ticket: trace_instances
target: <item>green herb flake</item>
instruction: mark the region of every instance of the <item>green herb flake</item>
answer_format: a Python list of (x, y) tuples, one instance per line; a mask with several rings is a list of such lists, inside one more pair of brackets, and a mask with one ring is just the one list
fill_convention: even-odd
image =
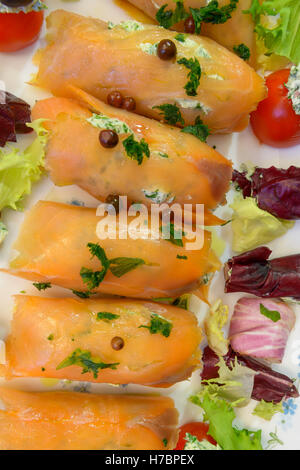
[(184, 88), (186, 90), (186, 94), (189, 96), (196, 96), (198, 87), (199, 87), (201, 75), (201, 67), (199, 62), (197, 58), (192, 58), (188, 59), (184, 57), (176, 62), (180, 65), (182, 65), (186, 67), (186, 68), (190, 70), (190, 71), (187, 76), (188, 77), (188, 81)]
[(223, 24), (229, 20), (233, 11), (236, 10), (237, 6), (239, 0), (230, 0), (228, 5), (225, 5), (219, 8), (219, 2), (215, 0), (209, 2), (206, 6), (199, 8), (190, 8), (190, 11), (195, 23), (195, 33), (198, 34), (200, 33), (202, 23)]
[(279, 312), (275, 310), (273, 311), (270, 310), (262, 304), (260, 304), (260, 313), (274, 322), (278, 322), (281, 318), (281, 316)]
[(54, 339), (54, 335), (52, 334), (50, 334), (47, 338), (47, 340), (52, 341)]
[(72, 290), (72, 293), (78, 297), (82, 299), (85, 299), (90, 298), (91, 293), (88, 291), (80, 291)]
[(233, 49), (236, 54), (242, 59), (246, 61), (249, 60), (251, 53), (250, 55), (250, 50), (246, 45), (242, 43), (237, 46), (234, 46)]
[(178, 33), (175, 37), (176, 40), (182, 43), (184, 43), (186, 39), (186, 38), (185, 34), (181, 33)]
[(174, 11), (172, 10), (166, 10), (168, 4), (163, 5), (157, 12), (156, 15), (156, 20), (158, 21), (159, 25), (165, 28), (165, 29), (169, 29), (174, 25), (188, 18), (189, 14), (186, 12), (184, 7), (183, 0), (177, 0), (176, 3), (176, 7)]
[(163, 116), (164, 121), (168, 124), (173, 125), (181, 124), (183, 127), (185, 123), (180, 110), (178, 106), (175, 104), (163, 104), (159, 106), (154, 106), (153, 109), (158, 109), (162, 112), (159, 113)]
[(108, 321), (120, 318), (120, 316), (119, 315), (108, 312), (98, 312), (97, 315), (97, 320), (103, 320), (105, 321), (110, 320)]
[(183, 260), (187, 260), (189, 258), (187, 256), (183, 255), (181, 255), (177, 254), (176, 258), (179, 259)]
[(33, 283), (33, 286), (40, 291), (45, 290), (52, 287), (52, 286), (50, 282), (46, 283)]
[(165, 438), (162, 440), (164, 447), (167, 447), (168, 443), (168, 440)]
[(143, 139), (139, 142), (135, 140), (133, 135), (131, 135), (128, 137), (122, 142), (126, 152), (127, 156), (132, 159), (137, 161), (138, 165), (142, 164), (144, 156), (148, 158), (150, 157), (150, 152), (149, 147), (145, 140)]
[(157, 314), (151, 314), (150, 325), (142, 325), (138, 327), (141, 328), (145, 328), (149, 330), (151, 334), (160, 334), (167, 338), (168, 337), (170, 336), (171, 331), (173, 327), (173, 324), (169, 321), (167, 320), (163, 317)]
[(96, 379), (98, 378), (99, 370), (105, 369), (109, 368), (115, 370), (120, 363), (105, 363), (101, 361), (97, 358), (93, 358), (91, 352), (82, 350), (78, 348), (69, 356), (60, 363), (55, 369), (58, 370), (75, 365), (81, 367), (82, 367), (82, 374), (88, 373), (92, 373), (94, 378)]
[(175, 299), (172, 303), (172, 305), (176, 306), (183, 309), (188, 310), (189, 305), (190, 295), (189, 294), (185, 294)]
[[(88, 243), (88, 247), (91, 254), (92, 254), (92, 258), (96, 256), (102, 264), (102, 271), (94, 271), (88, 268), (82, 267), (80, 271), (80, 275), (84, 283), (88, 286), (89, 290), (88, 294), (90, 295), (92, 290), (96, 288), (100, 285), (109, 269), (113, 275), (117, 277), (121, 277), (132, 270), (137, 268), (139, 266), (146, 264), (144, 260), (140, 258), (120, 257), (112, 259), (108, 259), (104, 250), (99, 244)], [(86, 293), (84, 292), (72, 291), (78, 295), (79, 293), (79, 297), (86, 298)]]
[(201, 141), (206, 143), (207, 138), (210, 134), (210, 130), (209, 130), (208, 126), (206, 126), (200, 118), (199, 116), (196, 117), (194, 125), (190, 125), (185, 127), (180, 131), (186, 133), (193, 135)]
[(183, 243), (182, 236), (184, 236), (184, 232), (181, 231), (183, 230), (176, 230), (174, 224), (175, 223), (168, 223), (160, 228), (161, 231), (164, 239), (179, 247), (183, 247)]

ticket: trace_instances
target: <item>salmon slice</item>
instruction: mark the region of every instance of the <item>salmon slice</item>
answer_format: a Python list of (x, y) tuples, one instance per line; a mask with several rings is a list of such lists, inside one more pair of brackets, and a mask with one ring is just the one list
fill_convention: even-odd
[[(42, 377), (84, 381), (100, 383), (126, 384), (130, 383), (153, 386), (169, 386), (190, 376), (193, 370), (200, 365), (200, 352), (201, 332), (198, 328), (196, 317), (190, 312), (177, 307), (144, 301), (109, 299), (97, 299), (47, 298), (28, 296), (16, 296), (14, 313), (11, 332), (6, 342), (6, 363), (3, 371), (6, 378), (25, 377)], [(161, 320), (161, 327), (166, 326), (166, 331), (161, 330), (152, 334), (149, 329), (152, 323)], [(85, 374), (84, 366), (88, 361), (84, 361), (85, 353), (91, 354), (92, 365)], [(78, 362), (74, 365), (68, 365), (66, 359), (71, 357), (74, 352)], [(106, 364), (107, 368), (97, 367), (101, 363)]]
[[(251, 15), (242, 12), (250, 9), (252, 0), (239, 0), (236, 8), (231, 14), (231, 18), (223, 24), (202, 23), (201, 30), (201, 34), (210, 38), (229, 49), (233, 51), (233, 47), (244, 43), (250, 50), (250, 63), (254, 63), (255, 53), (255, 45), (254, 24)], [(167, 5), (165, 11), (174, 10), (176, 5), (173, 0), (127, 0), (132, 4), (151, 17), (155, 19), (158, 11), (163, 5)], [(184, 0), (185, 11), (190, 12), (189, 8), (199, 8), (204, 7), (208, 4), (207, 0)], [(219, 8), (229, 5), (229, 0), (218, 0)], [(181, 31), (185, 30), (182, 23), (175, 25), (173, 29)]]
[[(136, 113), (162, 120), (161, 111), (153, 107), (165, 104), (177, 104), (187, 125), (194, 124), (196, 117), (200, 117), (212, 132), (227, 133), (244, 129), (248, 122), (248, 115), (266, 95), (264, 81), (247, 63), (225, 48), (208, 38), (189, 34), (184, 43), (175, 39), (176, 33), (154, 25), (141, 25), (138, 30), (128, 31), (122, 25), (113, 26), (100, 20), (84, 17), (58, 9), (48, 17), (48, 44), (44, 50), (38, 52), (36, 59), (39, 68), (33, 84), (49, 89), (56, 95), (72, 97), (69, 85), (74, 85), (105, 102), (109, 93), (116, 90), (122, 92), (124, 96), (132, 96), (137, 102)], [(195, 96), (188, 95), (185, 87), (189, 79), (190, 70), (184, 65), (177, 62), (182, 58), (198, 60), (202, 72)], [(177, 51), (177, 60), (167, 61), (159, 59), (155, 51), (155, 45), (167, 37), (176, 43)], [(154, 54), (150, 54), (151, 50), (154, 45)]]
[(43, 392), (24, 392), (8, 388), (0, 387), (0, 450), (166, 450), (175, 448), (177, 440), (177, 427), (178, 414), (171, 399), (167, 397), (132, 395), (101, 395), (63, 391)]
[(78, 89), (73, 89), (74, 95), (100, 115), (104, 115), (112, 119), (117, 119), (131, 129), (137, 141), (144, 139), (150, 150), (150, 158), (144, 158), (142, 164), (128, 157), (123, 144), (129, 133), (120, 133), (118, 145), (111, 149), (104, 148), (99, 141), (100, 130), (86, 120), (91, 117), (92, 113), (74, 101), (63, 98), (51, 98), (37, 102), (32, 111), (33, 119), (45, 118), (53, 121), (46, 121), (45, 125), (51, 128), (46, 151), (46, 166), (54, 183), (58, 186), (76, 184), (97, 198), (104, 200), (110, 195), (127, 195), (130, 201), (137, 201), (150, 207), (152, 203), (175, 202), (179, 204), (192, 204), (195, 211), (195, 204), (204, 204), (206, 211), (206, 224), (218, 224), (220, 220), (210, 213), (208, 209), (214, 209), (219, 203), (223, 203), (230, 183), (232, 171), (231, 163), (215, 150), (191, 135), (180, 132), (178, 128), (162, 125), (156, 121), (109, 106)]
[[(96, 215), (95, 209), (50, 202), (40, 201), (28, 212), (14, 247), (18, 254), (10, 263), (10, 269), (3, 271), (34, 281), (47, 282), (78, 291), (87, 291), (87, 286), (79, 275), (82, 267), (98, 271), (102, 269), (100, 261), (95, 257), (91, 259), (91, 255), (87, 247), (88, 243), (100, 243), (104, 250), (108, 259), (122, 257), (142, 259), (145, 263), (118, 278), (109, 270), (100, 284), (94, 291), (108, 294), (139, 298), (175, 297), (207, 283), (207, 274), (220, 269), (220, 262), (211, 250), (211, 233), (203, 231), (203, 249), (186, 249), (187, 240), (184, 236), (182, 240), (183, 247), (177, 246), (164, 238), (154, 239), (143, 239), (138, 227), (132, 227), (131, 238), (120, 239), (118, 223), (116, 229), (117, 239), (99, 239), (98, 235), (103, 238), (105, 228), (96, 225), (104, 219)], [(128, 224), (136, 219), (128, 216)], [(181, 260), (178, 255), (188, 257)]]

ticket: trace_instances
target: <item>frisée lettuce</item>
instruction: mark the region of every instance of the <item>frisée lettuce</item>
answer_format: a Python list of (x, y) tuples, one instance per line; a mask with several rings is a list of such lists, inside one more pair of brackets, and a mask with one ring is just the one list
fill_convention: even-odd
[[(33, 128), (37, 135), (32, 144), (23, 151), (19, 151), (16, 147), (10, 147), (0, 151), (0, 211), (7, 207), (17, 210), (23, 210), (22, 204), (24, 196), (30, 194), (32, 189), (32, 184), (40, 179), (44, 165), (45, 151), (45, 147), (47, 140), (47, 133), (42, 124), (44, 120), (41, 119), (27, 125)], [(4, 233), (6, 234), (5, 229), (1, 222), (1, 231), (2, 235), (0, 239), (2, 242)]]

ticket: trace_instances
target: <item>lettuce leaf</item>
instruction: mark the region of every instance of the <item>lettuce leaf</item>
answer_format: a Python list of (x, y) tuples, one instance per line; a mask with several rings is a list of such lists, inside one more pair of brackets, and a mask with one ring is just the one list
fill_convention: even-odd
[(209, 422), (209, 429), (208, 434), (214, 438), (215, 440), (223, 450), (262, 450), (261, 437), (261, 430), (255, 431), (244, 429), (239, 429), (233, 426), (233, 421), (236, 417), (235, 413), (231, 405), (227, 401), (210, 397), (207, 391), (199, 402), (198, 396), (194, 397), (191, 397), (191, 401), (202, 407), (205, 413), (204, 420)]
[(218, 369), (218, 377), (202, 381), (202, 389), (193, 398), (197, 397), (198, 404), (206, 394), (212, 399), (221, 399), (231, 403), (232, 406), (239, 407), (246, 406), (250, 401), (253, 389), (256, 372), (241, 364), (236, 360), (231, 364), (232, 368), (229, 368), (221, 356), (217, 365)]
[(229, 310), (228, 306), (223, 304), (219, 298), (212, 306), (205, 320), (205, 331), (207, 338), (208, 343), (210, 347), (214, 352), (220, 356), (223, 356), (227, 353), (229, 345), (229, 340), (225, 338), (224, 333), (222, 329), (226, 324), (228, 320)]
[(275, 414), (278, 413), (283, 413), (284, 411), (283, 407), (282, 402), (278, 403), (268, 402), (263, 401), (265, 400), (261, 400), (257, 405), (252, 413), (252, 414), (260, 417), (265, 420), (270, 421)]
[[(0, 151), (0, 211), (7, 207), (17, 210), (23, 210), (22, 204), (24, 196), (30, 194), (32, 189), (32, 184), (40, 179), (44, 165), (45, 153), (45, 148), (47, 141), (48, 132), (44, 129), (43, 125), (44, 119), (39, 119), (28, 125), (36, 132), (37, 136), (31, 145), (21, 152), (15, 147), (10, 147)], [(8, 231), (4, 224), (0, 220), (0, 244), (2, 243)]]
[(0, 151), (0, 212), (4, 207), (9, 207), (15, 210), (22, 210), (22, 203), (24, 196), (31, 193), (32, 184), (40, 179), (42, 173), (42, 169), (44, 165), (45, 147), (47, 140), (47, 132), (43, 127), (42, 122), (45, 120), (37, 120), (28, 126), (33, 128), (38, 135), (32, 144), (22, 152), (15, 148), (10, 147), (9, 151)]
[(252, 15), (255, 25), (255, 30), (258, 34), (258, 38), (263, 40), (268, 51), (288, 58), (297, 65), (300, 61), (300, 4), (299, 0), (265, 0), (262, 4), (257, 0), (252, 0), (252, 4), (250, 9), (244, 12)]

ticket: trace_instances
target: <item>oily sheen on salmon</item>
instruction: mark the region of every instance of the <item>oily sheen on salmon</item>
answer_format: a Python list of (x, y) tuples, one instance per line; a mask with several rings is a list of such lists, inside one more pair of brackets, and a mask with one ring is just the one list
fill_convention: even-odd
[(20, 295), (15, 297), (15, 306), (11, 332), (6, 341), (6, 364), (0, 368), (0, 373), (9, 379), (19, 377), (42, 377), (84, 381), (100, 383), (125, 384), (137, 384), (155, 386), (169, 386), (190, 376), (193, 370), (200, 366), (200, 344), (202, 337), (195, 315), (181, 308), (152, 302), (127, 299), (102, 299), (48, 298)]
[[(212, 132), (225, 133), (242, 130), (247, 126), (249, 114), (265, 96), (264, 80), (244, 61), (236, 55), (209, 38), (188, 34), (183, 43), (176, 39), (177, 33), (154, 25), (130, 24), (123, 23), (116, 25), (92, 18), (87, 18), (58, 9), (48, 17), (48, 45), (36, 55), (38, 71), (33, 83), (49, 90), (56, 95), (71, 97), (69, 85), (74, 85), (106, 102), (108, 94), (116, 90), (127, 96), (134, 98), (136, 102), (136, 113), (162, 120), (161, 110), (155, 107), (165, 104), (175, 104), (181, 112), (185, 125), (192, 125), (199, 116)], [(177, 54), (173, 60), (161, 60), (157, 54), (157, 43), (170, 38), (176, 46)]]
[[(119, 235), (119, 225), (117, 225), (117, 239), (99, 239), (96, 232), (98, 223), (104, 217), (96, 216), (96, 209), (45, 201), (40, 201), (28, 212), (15, 245), (16, 255), (11, 261), (9, 270), (4, 270), (14, 275), (38, 282), (49, 282), (72, 290), (83, 291), (91, 290), (95, 293), (100, 293), (146, 299), (166, 297), (175, 297), (201, 287), (205, 288), (208, 280), (216, 270), (220, 269), (220, 263), (211, 248), (211, 232), (203, 231), (203, 248), (194, 250), (186, 250), (187, 240), (183, 235), (181, 247), (163, 238), (162, 232), (159, 239), (143, 239), (137, 226), (132, 238), (122, 239)], [(95, 282), (100, 276), (101, 271), (104, 275), (99, 283)], [(101, 251), (102, 261), (97, 257), (98, 251)], [(106, 265), (105, 274), (104, 269), (102, 262)], [(128, 217), (129, 224), (133, 218)], [(130, 264), (132, 269), (127, 269)], [(101, 244), (101, 250), (97, 246)]]
[(174, 407), (173, 401), (169, 397), (129, 395), (100, 395), (62, 391), (40, 392), (27, 392), (1, 387), (0, 392), (0, 450), (158, 450), (164, 450), (173, 449), (177, 440), (177, 429), (178, 413)]
[[(183, 133), (177, 128), (163, 125), (153, 120), (119, 109), (109, 106), (78, 89), (72, 88), (74, 96), (93, 110), (94, 114), (76, 101), (64, 98), (51, 98), (37, 102), (32, 111), (33, 119), (46, 118), (45, 125), (49, 130), (46, 151), (46, 166), (54, 183), (58, 186), (76, 184), (97, 198), (104, 200), (111, 194), (126, 195), (131, 202), (138, 201), (148, 206), (154, 203), (165, 203), (192, 204), (195, 211), (195, 204), (205, 204), (206, 225), (214, 224), (217, 219), (209, 210), (224, 202), (225, 194), (229, 187), (232, 171), (231, 162), (215, 150), (192, 135)], [(140, 164), (129, 156), (124, 146), (126, 141), (132, 136), (138, 142), (144, 142), (149, 151), (149, 158), (145, 156)], [(112, 148), (105, 148), (99, 141), (99, 132), (107, 127), (118, 133), (118, 143)]]

